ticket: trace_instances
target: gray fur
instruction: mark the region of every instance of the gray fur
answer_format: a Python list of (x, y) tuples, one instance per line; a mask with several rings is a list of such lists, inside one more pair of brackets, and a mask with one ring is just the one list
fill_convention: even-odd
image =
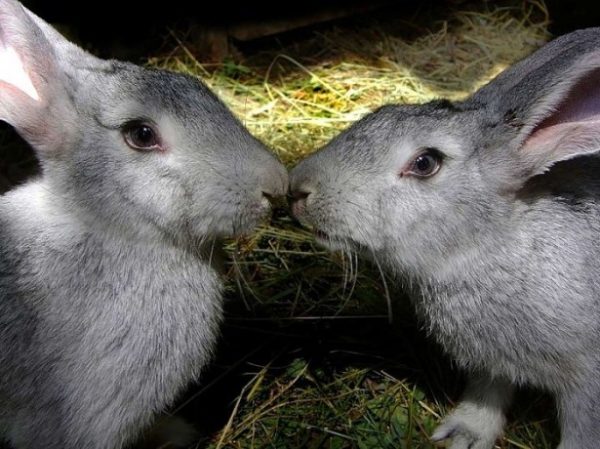
[[(556, 395), (562, 430), (560, 449), (594, 449), (600, 447), (600, 214), (600, 160), (593, 154), (600, 150), (600, 29), (587, 29), (561, 37), (508, 70), (464, 102), (438, 101), (418, 106), (386, 106), (356, 123), (317, 153), (300, 163), (290, 174), (294, 214), (329, 236), (322, 242), (333, 249), (352, 248), (382, 263), (411, 289), (416, 309), (431, 334), (464, 369), (477, 374), (462, 402), (433, 435), (436, 440), (451, 438), (453, 449), (489, 449), (500, 435), (513, 384), (527, 384), (545, 388)], [(422, 148), (435, 147), (445, 155), (440, 171), (429, 179), (398, 175)]]
[[(17, 449), (117, 449), (132, 441), (156, 414), (172, 403), (179, 391), (198, 376), (211, 357), (222, 317), (221, 280), (213, 256), (220, 237), (250, 232), (270, 209), (268, 198), (285, 194), (288, 179), (284, 168), (239, 122), (223, 104), (198, 80), (179, 74), (146, 69), (126, 63), (99, 60), (70, 43), (14, 0), (0, 0), (0, 51), (14, 48), (40, 97), (37, 101), (0, 78), (0, 117), (13, 125), (38, 153), (44, 175), (0, 197), (0, 439), (6, 439)], [(154, 123), (162, 138), (166, 151), (137, 152), (126, 145), (121, 128), (126, 121), (140, 118)]]

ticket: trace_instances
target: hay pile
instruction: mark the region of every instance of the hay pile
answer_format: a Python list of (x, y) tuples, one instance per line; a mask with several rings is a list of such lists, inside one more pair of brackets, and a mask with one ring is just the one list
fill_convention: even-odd
[[(225, 338), (214, 372), (204, 379), (206, 385), (175, 411), (182, 414), (195, 401), (203, 407), (225, 407), (224, 418), (214, 424), (208, 445), (218, 448), (422, 448), (431, 447), (426, 438), (449, 403), (446, 392), (454, 399), (461, 380), (417, 332), (412, 317), (397, 304), (395, 325), (387, 326), (387, 308), (379, 272), (358, 264), (356, 258), (329, 254), (315, 246), (310, 233), (296, 227), (286, 214), (278, 214), (250, 240), (229, 243), (231, 284)], [(456, 100), (465, 97), (515, 61), (532, 52), (549, 39), (547, 12), (540, 1), (468, 5), (459, 1), (452, 9), (422, 11), (409, 20), (374, 15), (326, 28), (273, 50), (263, 50), (215, 67), (204, 66), (193, 57), (194, 52), (182, 36), (175, 36), (179, 44), (171, 54), (151, 59), (149, 64), (197, 75), (216, 91), (254, 134), (271, 147), (290, 166), (320, 146), (357, 119), (386, 102), (419, 103), (442, 97)], [(530, 425), (512, 424), (502, 447), (550, 448), (547, 430), (553, 425), (541, 420)], [(207, 404), (211, 389), (220, 386), (217, 402), (229, 397), (227, 404)]]
[(274, 51), (253, 55), (241, 63), (230, 61), (217, 70), (204, 66), (194, 59), (191, 50), (182, 43), (173, 55), (151, 60), (151, 64), (197, 75), (221, 96), (252, 132), (277, 151), (284, 160), (291, 162), (309, 153), (366, 113), (385, 103), (423, 103), (435, 98), (461, 99), (491, 79), (509, 65), (537, 48), (549, 38), (544, 6), (537, 2), (522, 2), (518, 7), (494, 6), (439, 14), (440, 20), (432, 26), (430, 17), (417, 17), (411, 22), (381, 19), (351, 28), (336, 27), (314, 35), (311, 40)]

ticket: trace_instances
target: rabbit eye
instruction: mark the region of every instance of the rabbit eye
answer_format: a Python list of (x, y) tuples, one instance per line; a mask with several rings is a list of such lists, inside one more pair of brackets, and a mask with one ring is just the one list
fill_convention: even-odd
[(162, 150), (161, 143), (157, 133), (151, 125), (141, 122), (130, 122), (124, 126), (122, 132), (126, 143), (130, 148), (143, 151)]
[(433, 176), (438, 172), (441, 166), (442, 157), (439, 151), (433, 148), (427, 148), (416, 156), (401, 173), (401, 176), (409, 175), (422, 178)]

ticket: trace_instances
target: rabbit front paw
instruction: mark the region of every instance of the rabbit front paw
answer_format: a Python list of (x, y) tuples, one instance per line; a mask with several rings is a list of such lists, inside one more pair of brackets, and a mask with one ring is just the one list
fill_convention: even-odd
[(503, 414), (490, 410), (486, 410), (481, 407), (471, 403), (462, 403), (438, 426), (431, 437), (431, 441), (438, 442), (445, 440), (449, 440), (448, 449), (492, 449), (497, 439), (501, 436), (505, 420)]

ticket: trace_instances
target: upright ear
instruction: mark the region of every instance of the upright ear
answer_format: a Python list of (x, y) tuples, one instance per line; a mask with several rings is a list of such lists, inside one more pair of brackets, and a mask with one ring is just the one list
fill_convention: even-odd
[(543, 173), (557, 162), (570, 159), (578, 156), (600, 152), (600, 47), (599, 50), (582, 58), (574, 64), (573, 69), (567, 73), (565, 79), (558, 82), (549, 95), (541, 101), (533, 115), (531, 123), (523, 130), (522, 141), (519, 151), (520, 155), (532, 166), (532, 175)]
[(505, 72), (472, 97), (491, 108), (493, 116), (509, 128), (512, 137), (508, 145), (511, 159), (516, 162), (515, 172), (521, 184), (531, 177), (544, 172), (557, 162), (584, 155), (600, 152), (600, 28), (583, 30), (566, 35), (553, 41), (531, 56)]
[(48, 25), (32, 14), (15, 0), (0, 0), (0, 119), (9, 123), (35, 148), (41, 152), (55, 152), (68, 139), (69, 123), (74, 113), (67, 89), (66, 75), (60, 67), (61, 59), (60, 52), (62, 47), (72, 45)]

